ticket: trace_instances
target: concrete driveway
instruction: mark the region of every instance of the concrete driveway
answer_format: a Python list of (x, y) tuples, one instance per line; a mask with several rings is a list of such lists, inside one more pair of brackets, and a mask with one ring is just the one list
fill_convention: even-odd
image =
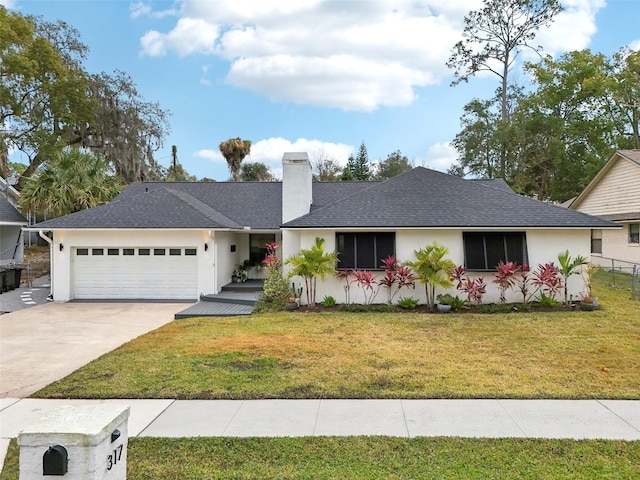
[(48, 303), (0, 315), (0, 398), (13, 397), (24, 398), (45, 386), (64, 377), (93, 360), (130, 340), (172, 321), (175, 313), (185, 308), (185, 303)]

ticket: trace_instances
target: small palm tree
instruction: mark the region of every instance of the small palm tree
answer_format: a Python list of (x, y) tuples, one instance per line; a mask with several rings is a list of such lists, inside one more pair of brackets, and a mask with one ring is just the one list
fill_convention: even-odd
[(299, 253), (288, 258), (285, 263), (293, 268), (289, 272), (290, 277), (298, 275), (304, 279), (305, 283), (307, 304), (314, 307), (316, 303), (316, 285), (318, 276), (323, 280), (326, 276), (335, 274), (335, 265), (337, 261), (337, 253), (333, 252), (325, 252), (324, 247), (325, 239), (316, 237), (314, 245), (309, 249), (301, 249)]
[(444, 257), (449, 253), (448, 248), (435, 242), (423, 248), (414, 251), (415, 261), (407, 262), (407, 265), (413, 269), (419, 281), (423, 283), (425, 287), (427, 303), (430, 311), (434, 312), (435, 296), (435, 291), (436, 287), (445, 288), (450, 288), (453, 284), (451, 276), (451, 272), (455, 269), (455, 265), (453, 261)]
[(231, 175), (232, 181), (239, 181), (240, 179), (241, 163), (246, 156), (250, 154), (251, 144), (251, 140), (243, 140), (238, 137), (221, 142), (219, 146), (220, 151), (227, 162)]
[(567, 249), (565, 252), (558, 254), (558, 261), (560, 265), (559, 272), (562, 275), (564, 283), (564, 304), (568, 306), (568, 278), (572, 275), (579, 273), (579, 267), (589, 264), (586, 258), (580, 255), (572, 259)]
[(123, 188), (103, 158), (92, 153), (75, 149), (66, 149), (59, 152), (51, 159), (44, 163), (28, 181), (21, 191), (20, 200), (20, 205), (23, 209), (36, 213), (45, 213), (51, 216), (60, 216), (97, 206), (110, 201)]

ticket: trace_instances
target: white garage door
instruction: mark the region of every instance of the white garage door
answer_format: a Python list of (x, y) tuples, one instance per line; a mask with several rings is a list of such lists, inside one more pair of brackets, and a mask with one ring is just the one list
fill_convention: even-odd
[(73, 274), (72, 279), (75, 299), (197, 299), (197, 252), (195, 248), (161, 248), (155, 247), (117, 248), (75, 248), (72, 252)]

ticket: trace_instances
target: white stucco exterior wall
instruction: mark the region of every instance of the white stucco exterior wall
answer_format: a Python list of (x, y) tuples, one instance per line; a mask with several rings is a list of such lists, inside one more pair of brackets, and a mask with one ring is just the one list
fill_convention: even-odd
[[(538, 265), (553, 261), (557, 265), (557, 255), (568, 249), (572, 257), (579, 255), (589, 258), (590, 244), (590, 230), (571, 230), (567, 229), (547, 230), (526, 230), (529, 263), (532, 269), (536, 269)], [(396, 255), (401, 263), (413, 260), (413, 251), (426, 246), (436, 241), (448, 247), (450, 252), (448, 256), (456, 265), (464, 265), (464, 248), (461, 230), (430, 230), (408, 229), (396, 231)], [(335, 230), (285, 230), (283, 234), (287, 255), (295, 254), (301, 248), (310, 248), (318, 237), (324, 238), (326, 251), (335, 251)], [(323, 282), (318, 278), (317, 299), (318, 303), (327, 295), (333, 296), (337, 303), (345, 303), (344, 282), (334, 277), (327, 277)], [(499, 303), (499, 289), (493, 282), (493, 271), (467, 273), (472, 278), (483, 276), (487, 286), (487, 292), (482, 303)], [(403, 289), (396, 295), (395, 300), (401, 297), (415, 297), (422, 303), (426, 302), (425, 289), (423, 284), (416, 282), (416, 289)], [(569, 280), (569, 293), (576, 298), (585, 290), (584, 281), (580, 275), (574, 275)], [(355, 284), (351, 284), (350, 293), (352, 303), (361, 303), (365, 300), (362, 289)], [(511, 290), (507, 295), (507, 302), (521, 302), (521, 293)], [(374, 303), (385, 303), (387, 296), (384, 286), (377, 294)], [(456, 290), (455, 286), (447, 291), (464, 299), (464, 294)], [(290, 280), (302, 286), (305, 282), (297, 276)], [(436, 293), (446, 293), (440, 288)], [(562, 299), (562, 292), (557, 299)]]

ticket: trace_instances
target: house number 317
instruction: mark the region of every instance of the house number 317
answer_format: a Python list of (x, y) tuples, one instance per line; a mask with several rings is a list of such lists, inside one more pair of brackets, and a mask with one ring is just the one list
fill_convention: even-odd
[(107, 460), (107, 470), (110, 470), (121, 460), (123, 448), (123, 444), (121, 444), (113, 450), (111, 454), (108, 455)]

